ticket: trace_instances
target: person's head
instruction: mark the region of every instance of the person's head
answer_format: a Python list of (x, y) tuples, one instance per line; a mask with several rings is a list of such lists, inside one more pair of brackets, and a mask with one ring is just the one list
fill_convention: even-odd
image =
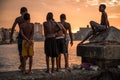
[(66, 20), (66, 15), (65, 14), (61, 14), (60, 16), (60, 20)]
[(25, 7), (21, 7), (20, 11), (20, 15), (21, 13), (22, 15), (27, 12), (27, 8)]
[(29, 13), (25, 13), (23, 17), (25, 21), (30, 20), (30, 14)]
[(100, 4), (99, 9), (100, 12), (104, 12), (106, 8), (106, 5), (104, 4)]
[(48, 13), (46, 17), (47, 22), (49, 20), (54, 20), (53, 17), (53, 13), (52, 12), (48, 12)]

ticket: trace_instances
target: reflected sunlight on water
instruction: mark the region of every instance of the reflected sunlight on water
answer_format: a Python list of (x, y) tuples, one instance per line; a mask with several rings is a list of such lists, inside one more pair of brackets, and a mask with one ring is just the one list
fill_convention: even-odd
[[(17, 45), (15, 44), (11, 44), (7, 45), (0, 45), (0, 71), (9, 71), (18, 70), (19, 60), (18, 52), (17, 49)], [(45, 56), (44, 51), (44, 42), (35, 42), (34, 47), (34, 51), (35, 51), (33, 59), (33, 69), (41, 69), (46, 68)], [(69, 63), (71, 67), (73, 64), (80, 64), (81, 62), (81, 58), (76, 56), (76, 47), (79, 42), (80, 41), (74, 41), (74, 45), (72, 46), (73, 47), (69, 46)], [(64, 57), (62, 54), (62, 67), (64, 67)]]

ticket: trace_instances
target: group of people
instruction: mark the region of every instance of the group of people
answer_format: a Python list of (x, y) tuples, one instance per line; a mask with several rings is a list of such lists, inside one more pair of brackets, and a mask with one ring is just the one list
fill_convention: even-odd
[(71, 27), (69, 23), (65, 21), (66, 19), (66, 18), (65, 14), (61, 14), (60, 17), (60, 22), (56, 22), (53, 18), (53, 13), (51, 12), (50, 11), (47, 15), (46, 20), (43, 24), (44, 28), (45, 40), (45, 51), (46, 57), (47, 69), (46, 73), (47, 71), (49, 74), (50, 69), (49, 71), (49, 57), (51, 57), (52, 67), (51, 72), (54, 72), (54, 60), (56, 57), (56, 71), (60, 71), (59, 70), (61, 67), (61, 53), (65, 54), (64, 55), (65, 63), (65, 67), (69, 72), (70, 70), (68, 63), (68, 40), (67, 36), (68, 38), (67, 32), (68, 30), (71, 39), (71, 43), (70, 41), (71, 47), (73, 44), (73, 40), (72, 36)]
[[(66, 22), (66, 16), (65, 14), (61, 14), (60, 17), (60, 22), (56, 22), (53, 18), (53, 13), (51, 12), (49, 12), (46, 17), (46, 21), (43, 24), (45, 38), (44, 45), (44, 50), (46, 57), (46, 62), (47, 68), (46, 72), (49, 73), (50, 73), (49, 60), (50, 57), (51, 59), (52, 67), (51, 72), (54, 72), (55, 70), (54, 65), (55, 67), (55, 57), (56, 59), (56, 71), (60, 71), (59, 70), (61, 67), (61, 53), (65, 54), (64, 55), (65, 61), (65, 70), (66, 68), (69, 72), (70, 70), (68, 62), (68, 50), (69, 36), (71, 41), (70, 43), (72, 47), (73, 43), (73, 41), (71, 29), (70, 23)], [(14, 22), (12, 28), (10, 38), (10, 43), (14, 42), (13, 41), (13, 34), (16, 26), (18, 23), (19, 29), (19, 33), (17, 38), (18, 40), (18, 48), (20, 60), (20, 63), (19, 70), (20, 68), (23, 73), (28, 73), (28, 74), (32, 73), (32, 67), (34, 51), (33, 49), (34, 43), (33, 39), (34, 31), (34, 24), (30, 22), (30, 15), (26, 7), (22, 7), (20, 10), (21, 16), (17, 17)], [(26, 61), (29, 57), (29, 69), (27, 72), (26, 67)]]
[[(48, 73), (53, 72), (55, 71), (55, 59), (56, 61), (56, 72), (57, 70), (58, 72), (61, 67), (61, 53), (65, 54), (64, 55), (65, 63), (65, 69), (69, 71), (70, 71), (68, 57), (68, 48), (69, 38), (67, 37), (70, 37), (71, 42), (70, 40), (71, 47), (73, 44), (73, 39), (71, 29), (70, 23), (66, 22), (66, 16), (65, 14), (61, 14), (60, 17), (60, 22), (56, 22), (53, 17), (53, 13), (52, 12), (48, 12), (47, 17), (46, 15), (46, 20), (43, 24), (45, 40), (44, 43), (44, 50), (46, 57), (46, 64), (47, 68), (46, 72)], [(34, 31), (34, 27), (33, 23), (30, 22), (30, 15), (26, 7), (22, 7), (20, 10), (21, 16), (20, 16), (16, 18), (14, 23), (13, 24), (10, 37), (10, 43), (12, 43), (13, 39), (13, 35), (16, 25), (18, 24), (20, 30), (17, 38), (18, 40), (18, 48), (20, 59), (20, 64), (19, 69), (21, 69), (23, 73), (32, 73), (32, 67), (34, 51), (33, 48), (34, 43), (33, 40)], [(79, 43), (81, 45), (86, 40), (90, 37), (96, 35), (94, 34), (101, 33), (103, 31), (107, 30), (108, 26), (109, 28), (109, 23), (107, 15), (106, 11), (105, 13), (106, 6), (105, 4), (101, 4), (99, 7), (99, 10), (102, 14), (101, 19), (101, 23), (99, 24), (94, 21), (90, 21), (90, 23), (92, 30), (85, 38), (84, 40)], [(26, 71), (26, 61), (29, 57), (29, 69), (30, 70)], [(51, 58), (52, 67), (50, 71), (49, 59)]]

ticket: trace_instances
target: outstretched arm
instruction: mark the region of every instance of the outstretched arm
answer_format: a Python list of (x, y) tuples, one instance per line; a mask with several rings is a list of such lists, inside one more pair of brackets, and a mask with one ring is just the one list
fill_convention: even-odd
[(15, 28), (17, 24), (17, 23), (16, 19), (15, 22), (14, 22), (11, 30), (10, 39), (10, 43), (14, 42), (13, 41), (13, 35)]
[(72, 47), (73, 44), (73, 38), (71, 29), (71, 25), (69, 23), (69, 33), (71, 41), (70, 43)]

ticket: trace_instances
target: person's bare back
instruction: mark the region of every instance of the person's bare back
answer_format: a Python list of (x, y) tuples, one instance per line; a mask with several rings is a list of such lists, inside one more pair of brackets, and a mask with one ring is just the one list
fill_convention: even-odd
[[(32, 36), (34, 25), (33, 23), (24, 23), (20, 26), (22, 26), (22, 30), (24, 35), (30, 40), (30, 39), (33, 40), (33, 34)], [(24, 38), (23, 37), (23, 39), (24, 39)]]
[(42, 23), (44, 24), (45, 32), (45, 36), (47, 37), (51, 35), (52, 36), (53, 35), (54, 37), (54, 32), (55, 26), (49, 21)]

